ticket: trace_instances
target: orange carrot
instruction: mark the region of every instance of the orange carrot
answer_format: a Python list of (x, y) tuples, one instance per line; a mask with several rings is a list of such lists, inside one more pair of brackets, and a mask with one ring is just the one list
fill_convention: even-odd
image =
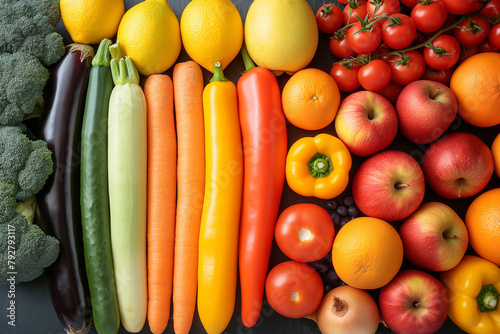
[(144, 89), (147, 105), (147, 119), (148, 177), (147, 224), (148, 286), (148, 320), (151, 332), (157, 334), (163, 332), (167, 326), (170, 314), (170, 306), (173, 284), (173, 269), (176, 196), (176, 135), (174, 117), (173, 84), (170, 76), (159, 74), (149, 76), (144, 85)]
[(173, 75), (175, 110), (178, 139), (177, 200), (175, 244), (173, 295), (173, 318), (174, 330), (176, 334), (187, 334), (191, 327), (197, 299), (197, 290), (198, 242), (204, 195), (205, 171), (204, 120), (203, 116), (202, 95), (204, 85), (202, 71), (199, 65), (193, 61), (175, 64)]

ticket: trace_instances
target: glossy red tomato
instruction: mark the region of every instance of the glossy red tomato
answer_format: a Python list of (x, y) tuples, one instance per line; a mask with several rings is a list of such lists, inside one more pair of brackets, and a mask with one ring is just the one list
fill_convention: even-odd
[(423, 74), (425, 70), (426, 64), (423, 56), (418, 51), (412, 50), (404, 53), (401, 57), (397, 55), (392, 56), (388, 62), (388, 63), (391, 68), (391, 73), (392, 81), (400, 85), (407, 85), (412, 82), (418, 80)]
[(376, 91), (379, 94), (385, 97), (391, 104), (395, 105), (398, 97), (404, 87), (403, 85), (400, 85), (391, 80), (389, 84), (384, 88), (382, 90)]
[(400, 12), (400, 0), (371, 0), (367, 2), (367, 12), (369, 17), (378, 16), (385, 13), (389, 16)]
[(500, 23), (495, 25), (490, 29), (488, 39), (491, 45), (496, 48), (500, 49)]
[(367, 1), (365, 0), (355, 0), (353, 1), (353, 5), (352, 7), (348, 4), (344, 7), (343, 12), (343, 17), (344, 25), (346, 25), (352, 23), (358, 22), (360, 20), (356, 17), (359, 17), (363, 19), (366, 17), (367, 13)]
[(270, 270), (266, 279), (265, 287), (266, 297), (270, 305), (275, 311), (283, 316), (290, 318), (302, 318), (312, 314), (320, 305), (323, 295), (324, 290), (322, 280), (319, 274), (309, 265), (304, 263), (293, 261), (287, 261), (278, 264)]
[(333, 55), (340, 59), (349, 58), (355, 55), (356, 53), (350, 47), (346, 36), (340, 39), (337, 39), (334, 35), (332, 38), (331, 36), (329, 43), (329, 47)]
[(422, 77), (421, 76), (421, 80), (430, 80), (435, 81), (441, 83), (445, 85), (449, 85), (454, 69), (453, 67), (449, 69), (445, 70), (437, 70), (432, 68), (428, 66), (426, 66), (426, 68)]
[(330, 75), (334, 78), (340, 91), (345, 92), (352, 92), (359, 88), (360, 84), (358, 78), (358, 73), (361, 66), (359, 65), (353, 65), (350, 69), (338, 63), (335, 63), (332, 67), (330, 71)]
[(386, 87), (390, 83), (391, 79), (391, 70), (389, 65), (385, 61), (378, 59), (376, 59), (371, 61), (367, 64), (361, 67), (358, 73), (358, 79), (362, 87), (367, 90), (374, 91), (378, 91)]
[[(488, 20), (484, 17), (479, 15), (475, 15), (469, 19), (467, 19), (458, 24), (456, 28), (453, 29), (453, 34), (460, 44), (464, 46), (475, 46), (479, 44), (487, 38), (491, 27), (491, 25)], [(471, 26), (471, 21), (473, 22), (472, 27)]]
[(478, 53), (478, 46), (476, 45), (472, 46), (468, 46), (470, 47), (465, 46), (461, 46), (461, 52), (460, 57), (458, 63), (460, 63), (466, 59)]
[(408, 8), (411, 9), (418, 3), (418, 0), (400, 0), (401, 3)]
[(495, 21), (499, 18), (500, 14), (500, 0), (492, 0), (487, 4), (486, 4), (484, 8), (481, 10), (480, 14), (484, 15), (489, 18)]
[(490, 43), (489, 38), (487, 39), (478, 45), (478, 51), (479, 53), (484, 52), (500, 52), (500, 48), (498, 48), (494, 46)]
[(390, 55), (383, 55), (391, 52), (394, 51), (394, 50), (388, 47), (385, 43), (381, 43), (379, 47), (377, 49), (375, 54), (380, 57), (377, 58), (386, 61), (392, 56)]
[(382, 39), (387, 46), (391, 48), (396, 50), (403, 49), (407, 47), (413, 42), (416, 37), (417, 33), (415, 24), (412, 19), (408, 16), (404, 14), (397, 13), (392, 15), (383, 23), (382, 28)]
[(448, 12), (452, 14), (458, 15), (462, 15), (471, 12), (474, 8), (478, 1), (479, 0), (441, 0), (444, 4)]
[(363, 54), (367, 54), (372, 52), (376, 50), (380, 44), (382, 39), (381, 30), (379, 25), (375, 24), (369, 28), (366, 32), (359, 21), (350, 28), (347, 34), (347, 40), (351, 49), (357, 53)]
[(445, 70), (450, 68), (455, 65), (458, 61), (460, 57), (460, 51), (461, 51), (459, 42), (452, 35), (443, 34), (436, 37), (432, 42), (432, 46), (443, 53), (437, 53), (429, 47), (425, 47), (423, 53), (426, 64), (435, 69), (441, 70)]
[(341, 28), (343, 24), (343, 16), (342, 12), (340, 8), (333, 4), (325, 4), (320, 7), (317, 11), (315, 16), (318, 27), (319, 30), (323, 32), (328, 34), (332, 34)]
[(443, 3), (439, 0), (433, 0), (430, 4), (424, 5), (417, 3), (413, 8), (411, 12), (410, 16), (413, 20), (418, 30), (422, 32), (433, 32), (437, 30), (442, 27), (445, 22), (447, 18), (448, 13)]
[(299, 203), (288, 207), (280, 214), (275, 227), (275, 239), (278, 246), (283, 253), (291, 259), (300, 262), (313, 262), (321, 259), (331, 251), (332, 246), (335, 234), (335, 230), (332, 219), (328, 211), (318, 205), (310, 203)]

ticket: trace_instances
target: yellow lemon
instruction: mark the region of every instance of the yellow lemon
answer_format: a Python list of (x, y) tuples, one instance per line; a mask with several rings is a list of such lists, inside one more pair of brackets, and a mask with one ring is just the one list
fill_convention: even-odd
[(63, 24), (74, 42), (89, 44), (98, 44), (103, 38), (112, 38), (116, 34), (119, 23), (124, 13), (124, 4), (123, 0), (60, 0), (60, 11)]
[(179, 21), (166, 0), (146, 0), (129, 9), (123, 16), (118, 29), (117, 38), (122, 47), (124, 54), (131, 58), (139, 73), (143, 75), (148, 75), (157, 73), (161, 73), (169, 69), (175, 62), (180, 54), (181, 46), (181, 41)]
[(248, 53), (257, 65), (268, 69), (279, 75), (285, 72), (291, 74), (304, 68), (310, 63), (316, 52), (318, 44), (318, 29), (314, 12), (306, 0), (255, 0), (249, 7), (246, 18), (244, 32), (245, 43)]
[(215, 62), (220, 62), (223, 69), (237, 56), (240, 51), (243, 41), (243, 25), (240, 14), (234, 4), (229, 0), (192, 0), (185, 8), (181, 17), (180, 23), (182, 39), (184, 47), (189, 56), (200, 65), (209, 71), (213, 73)]

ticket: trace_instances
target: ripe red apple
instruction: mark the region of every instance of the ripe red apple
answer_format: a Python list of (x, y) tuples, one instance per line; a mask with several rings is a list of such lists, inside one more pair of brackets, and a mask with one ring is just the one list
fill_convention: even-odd
[(411, 269), (402, 271), (397, 274), (395, 278), (381, 289), (379, 295), (379, 307), (382, 318), (387, 326), (393, 331), (397, 333), (407, 333), (430, 334), (437, 332), (443, 325), (447, 317), (448, 309), (448, 299), (446, 290), (443, 284), (435, 277), (423, 271)]
[(440, 196), (449, 199), (464, 198), (473, 196), (483, 190), (490, 180), (494, 171), (494, 161), (489, 147), (479, 138), (473, 134), (462, 132), (454, 132), (441, 138), (431, 145), (424, 154), (422, 165), (423, 171), (428, 184), (433, 191)]
[(403, 219), (415, 212), (420, 205), (424, 197), (425, 189), (425, 184), (424, 175), (420, 166), (414, 158), (408, 154), (402, 151), (392, 150), (388, 150), (377, 153), (366, 160), (359, 168), (354, 177), (352, 187), (353, 197), (358, 207), (365, 215), (378, 218), (389, 221), (394, 221)]
[(399, 230), (400, 236), (403, 242), (404, 250), (404, 255), (407, 260), (421, 268), (434, 271), (445, 271), (453, 268), (461, 261), (468, 247), (468, 231), (463, 221), (453, 209), (444, 203), (436, 202), (430, 202), (422, 205), (409, 217), (403, 222)]
[(396, 103), (396, 110), (399, 121), (399, 128), (402, 134), (409, 140), (416, 143), (429, 143), (434, 141), (440, 137), (452, 123), (456, 116), (458, 111), (457, 102), (455, 95), (450, 88), (438, 82), (430, 80), (417, 80), (407, 85), (400, 93)]
[(377, 93), (369, 91), (358, 91), (347, 96), (342, 102), (337, 113), (335, 120), (335, 128), (337, 135), (344, 143), (352, 154), (359, 156), (368, 156), (387, 148), (392, 142), (397, 134), (398, 126), (398, 121), (395, 109), (388, 99)]

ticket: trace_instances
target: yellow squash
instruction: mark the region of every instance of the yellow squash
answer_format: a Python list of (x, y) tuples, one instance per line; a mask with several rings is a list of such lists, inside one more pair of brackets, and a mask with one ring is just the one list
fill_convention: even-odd
[(202, 324), (208, 334), (221, 334), (227, 326), (232, 316), (234, 309), (236, 292), (239, 224), (241, 208), (243, 176), (243, 160), (240, 127), (239, 122), (236, 85), (224, 78), (220, 63), (216, 63), (214, 77), (204, 90), (203, 95), (203, 102), (205, 126), (206, 172), (205, 201), (204, 200), (200, 230), (198, 273), (198, 311)]

